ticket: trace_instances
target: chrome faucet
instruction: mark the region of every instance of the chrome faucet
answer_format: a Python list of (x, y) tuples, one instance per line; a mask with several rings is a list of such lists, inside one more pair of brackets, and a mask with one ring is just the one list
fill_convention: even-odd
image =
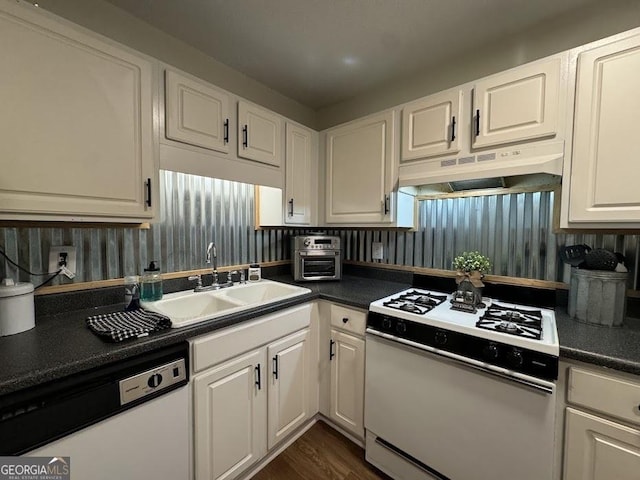
[(224, 283), (219, 283), (219, 276), (217, 266), (217, 249), (215, 244), (212, 241), (208, 246), (207, 250), (206, 261), (207, 264), (212, 264), (212, 271), (213, 279), (212, 284), (208, 287), (204, 287), (210, 289), (218, 289), (228, 287), (234, 285), (230, 278), (230, 275), (227, 276), (227, 281)]
[(214, 243), (212, 241), (208, 246), (206, 254), (206, 263), (209, 264), (213, 262), (212, 269), (213, 280), (212, 285), (219, 285), (218, 281), (217, 260), (217, 249)]
[(217, 268), (217, 249), (214, 243), (212, 241), (208, 246), (206, 253), (206, 264), (212, 264), (212, 273), (213, 277), (212, 284), (207, 286), (203, 286), (201, 275), (195, 275), (188, 277), (188, 280), (197, 282), (194, 290), (196, 292), (209, 291), (232, 286), (231, 276), (229, 275), (226, 282), (221, 284), (219, 282), (219, 276)]

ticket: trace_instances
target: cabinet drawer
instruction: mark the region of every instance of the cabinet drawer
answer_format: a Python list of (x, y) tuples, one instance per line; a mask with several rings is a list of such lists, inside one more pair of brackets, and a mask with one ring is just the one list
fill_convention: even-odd
[(331, 326), (362, 336), (365, 334), (366, 324), (366, 312), (364, 312), (331, 304)]
[(598, 373), (573, 367), (570, 370), (570, 377), (568, 389), (568, 402), (640, 425), (640, 382), (635, 382), (603, 375)]
[(261, 317), (254, 321), (247, 322), (234, 327), (225, 328), (213, 333), (191, 340), (192, 358), (192, 369), (194, 373), (200, 371), (255, 348), (268, 343), (309, 326), (311, 321), (311, 303), (292, 308), (284, 311)]

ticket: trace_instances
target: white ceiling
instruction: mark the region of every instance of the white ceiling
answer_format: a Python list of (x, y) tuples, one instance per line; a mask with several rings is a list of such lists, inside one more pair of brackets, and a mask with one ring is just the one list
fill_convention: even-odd
[(107, 0), (115, 5), (277, 91), (315, 110), (350, 98), (367, 89), (436, 64), (469, 49), (514, 33), (549, 18), (589, 3), (594, 0), (135, 0)]

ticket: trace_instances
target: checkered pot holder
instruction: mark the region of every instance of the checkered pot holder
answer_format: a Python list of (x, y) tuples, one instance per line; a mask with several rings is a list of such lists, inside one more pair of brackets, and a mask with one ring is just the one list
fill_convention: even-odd
[(119, 342), (129, 338), (136, 338), (148, 335), (149, 333), (166, 329), (171, 327), (171, 320), (163, 315), (138, 309), (139, 310), (124, 312), (117, 312), (92, 316), (86, 319), (87, 326), (92, 332), (108, 341)]

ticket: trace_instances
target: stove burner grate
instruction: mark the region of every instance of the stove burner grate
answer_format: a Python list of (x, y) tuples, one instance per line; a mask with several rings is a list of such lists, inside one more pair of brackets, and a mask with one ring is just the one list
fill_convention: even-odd
[(394, 297), (383, 303), (384, 306), (390, 308), (404, 311), (420, 315), (424, 315), (431, 310), (445, 301), (447, 297), (444, 295), (437, 295), (430, 292), (423, 292), (416, 290), (412, 290)]
[(496, 331), (537, 340), (541, 340), (542, 336), (542, 312), (539, 310), (529, 310), (503, 306), (494, 303), (488, 308), (486, 312), (478, 321), (475, 325), (479, 328)]

